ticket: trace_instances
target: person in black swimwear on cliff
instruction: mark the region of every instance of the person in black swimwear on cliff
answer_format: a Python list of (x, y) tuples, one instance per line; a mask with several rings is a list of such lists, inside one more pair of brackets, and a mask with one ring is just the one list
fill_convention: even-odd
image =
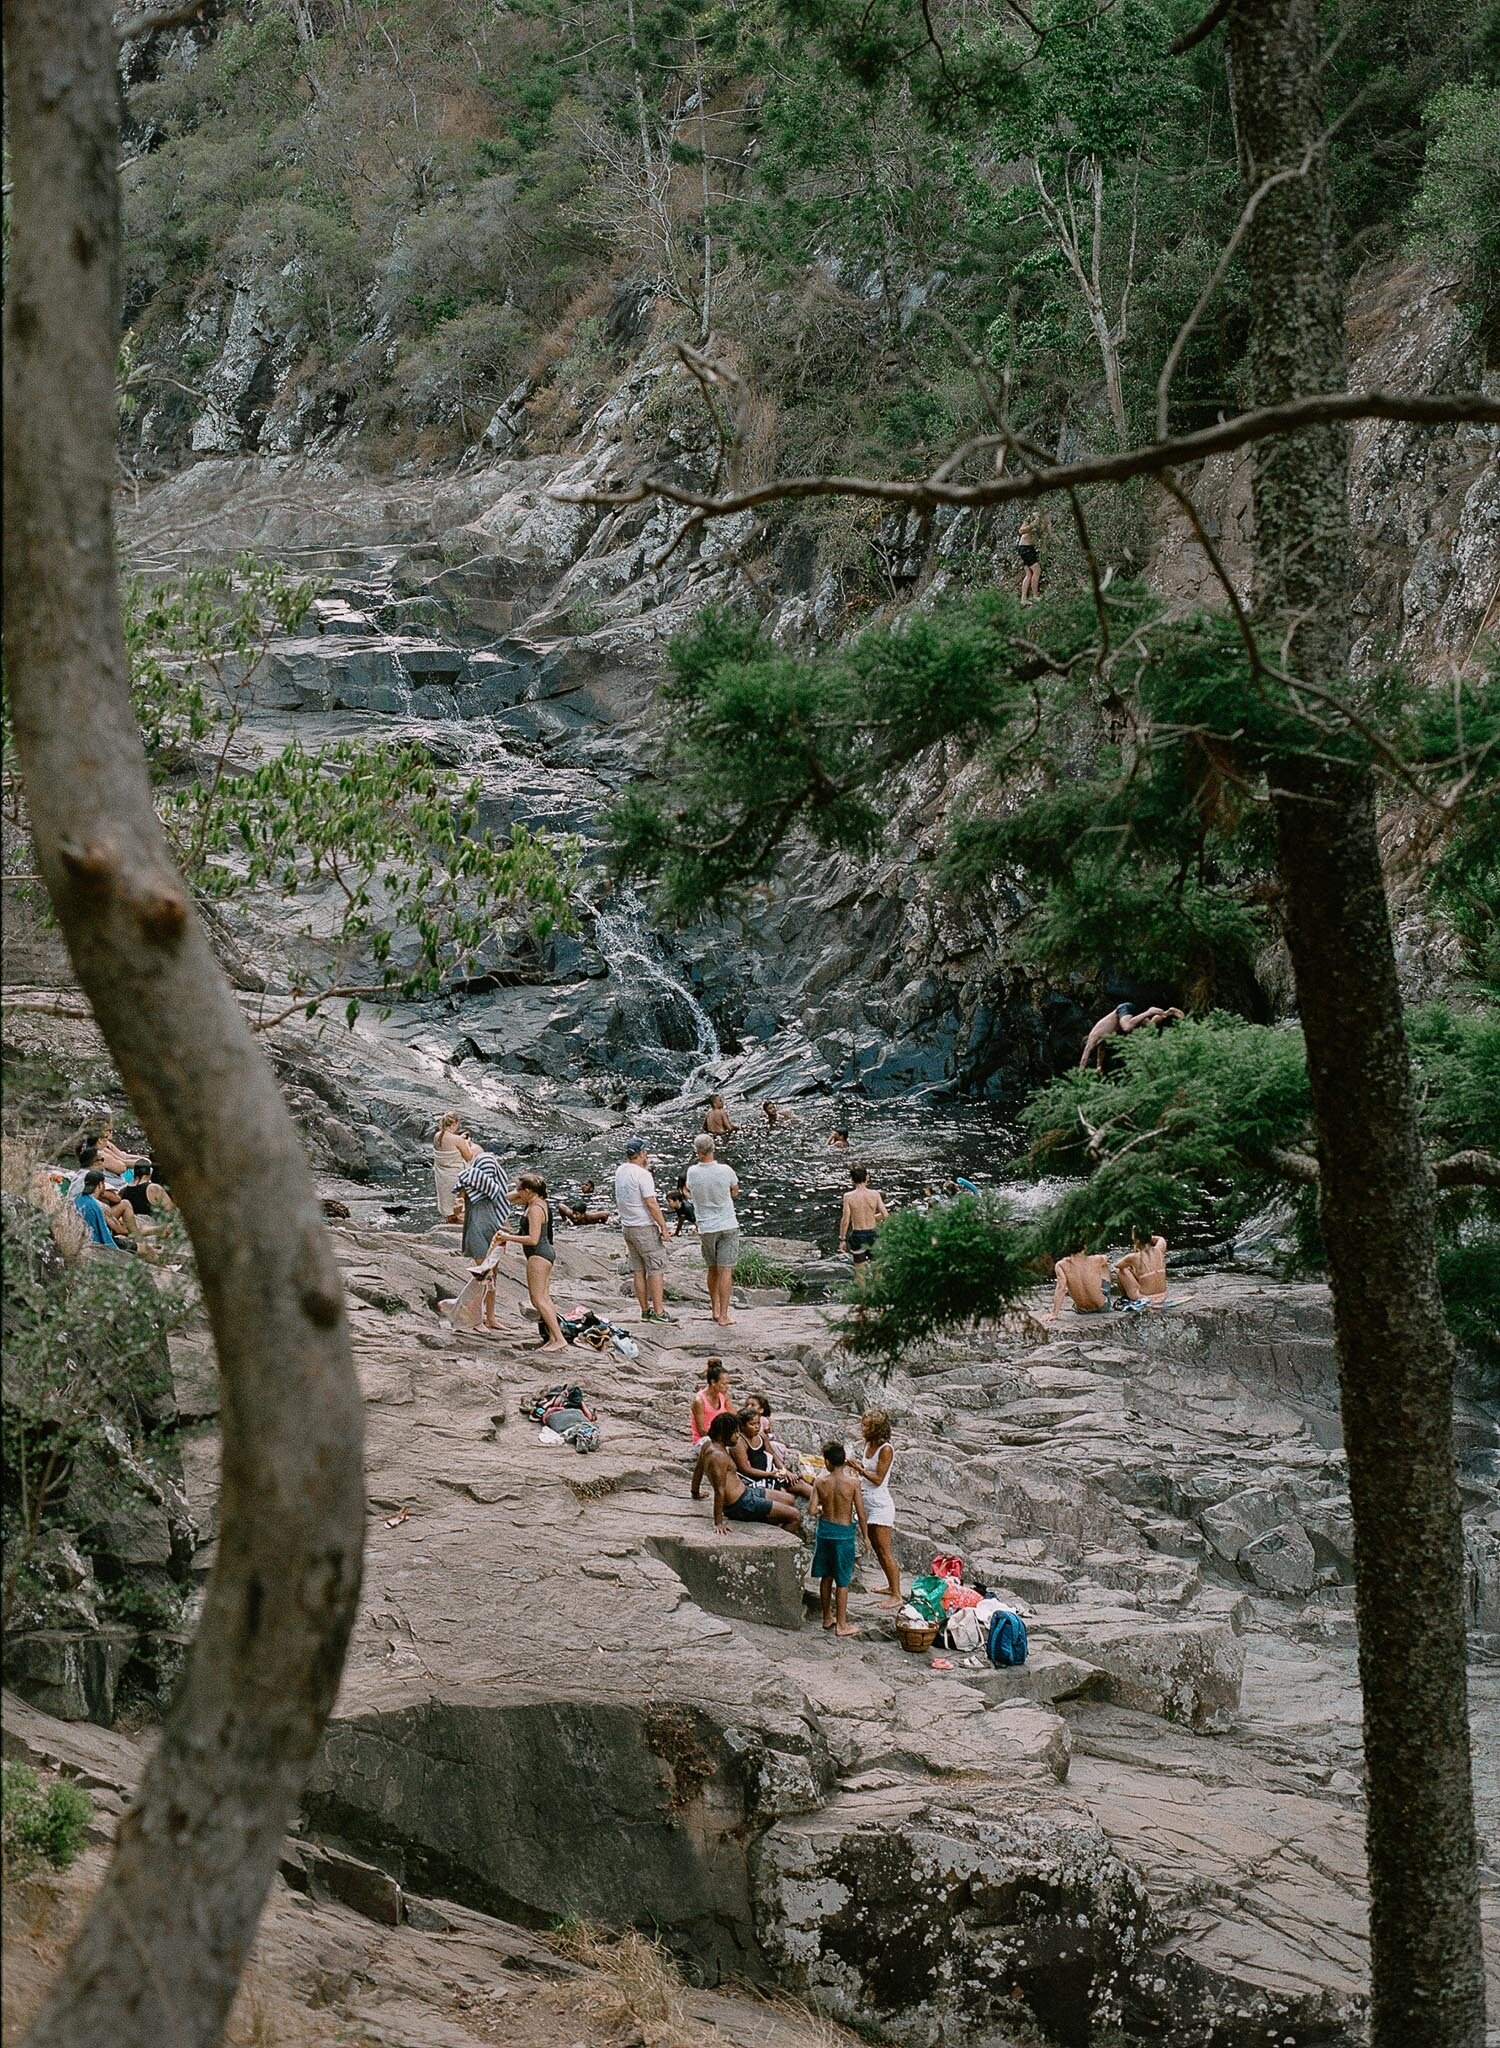
[(1039, 596), (1040, 563), (1038, 550), (1035, 545), (1035, 530), (1028, 521), (1020, 527), (1017, 545), (1017, 554), (1022, 566), (1020, 597), (1022, 604), (1038, 601)]

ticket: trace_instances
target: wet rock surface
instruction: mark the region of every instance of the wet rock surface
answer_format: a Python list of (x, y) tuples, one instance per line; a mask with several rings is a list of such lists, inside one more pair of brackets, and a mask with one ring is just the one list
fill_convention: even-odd
[[(931, 1349), (879, 1382), (834, 1353), (830, 1310), (793, 1304), (742, 1311), (729, 1331), (701, 1322), (701, 1269), (691, 1240), (674, 1241), (669, 1325), (640, 1328), (635, 1362), (572, 1350), (563, 1366), (538, 1357), (514, 1272), (503, 1276), (497, 1337), (453, 1334), (424, 1304), (458, 1269), (454, 1231), (394, 1237), (338, 1224), (369, 1430), (370, 1527), (364, 1603), (338, 1707), (307, 1792), (308, 1840), (334, 1863), (305, 1883), (389, 1911), (390, 1888), (539, 1927), (570, 1913), (657, 1929), (699, 1975), (784, 1984), (900, 2043), (1136, 2041), (1358, 2043), (1364, 1963), (1357, 1686), (1347, 1585), (1262, 1587), (1245, 1549), (1344, 1500), (1322, 1290), (1212, 1275), (1173, 1313), (1121, 1330), (1018, 1316), (1003, 1330)], [(835, 1642), (802, 1607), (808, 1550), (791, 1536), (712, 1531), (708, 1505), (688, 1499), (687, 1401), (710, 1347), (729, 1361), (736, 1391), (766, 1391), (780, 1439), (810, 1449), (876, 1395), (895, 1419), (898, 1546), (908, 1568), (954, 1548), (1026, 1614), (1032, 1660), (1017, 1672), (936, 1668), (889, 1635), (866, 1566), (851, 1599), (859, 1637)], [(561, 1237), (558, 1293), (634, 1323), (615, 1234), (588, 1228)], [(543, 1445), (517, 1412), (521, 1397), (563, 1370), (583, 1384), (604, 1430), (596, 1455)], [(1200, 1525), (1248, 1492), (1269, 1495), (1280, 1517), (1226, 1555)], [(201, 1353), (178, 1351), (186, 1398), (206, 1407)], [(1479, 1687), (1477, 1753), (1493, 1743), (1495, 1695)], [(762, 1248), (793, 1265), (810, 1248), (770, 1241)]]

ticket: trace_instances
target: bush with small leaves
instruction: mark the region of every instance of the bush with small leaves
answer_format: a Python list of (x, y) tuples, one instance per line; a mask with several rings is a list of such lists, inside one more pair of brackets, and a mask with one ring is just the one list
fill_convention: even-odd
[(13, 1759), (0, 1763), (0, 1858), (7, 1883), (23, 1879), (44, 1867), (59, 1870), (68, 1868), (75, 1860), (93, 1813), (92, 1801), (80, 1786), (62, 1778), (44, 1787), (31, 1767)]

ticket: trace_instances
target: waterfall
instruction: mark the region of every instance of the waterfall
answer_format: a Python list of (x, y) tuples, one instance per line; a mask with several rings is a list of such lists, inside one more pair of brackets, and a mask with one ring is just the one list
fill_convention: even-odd
[(691, 1064), (680, 1085), (685, 1092), (703, 1067), (721, 1057), (722, 1049), (713, 1021), (691, 987), (674, 974), (660, 940), (647, 921), (644, 906), (635, 891), (624, 890), (595, 911), (595, 940), (614, 984), (634, 983), (637, 990), (649, 993), (654, 1008), (684, 1022), (692, 1031), (692, 1044), (685, 1050)]

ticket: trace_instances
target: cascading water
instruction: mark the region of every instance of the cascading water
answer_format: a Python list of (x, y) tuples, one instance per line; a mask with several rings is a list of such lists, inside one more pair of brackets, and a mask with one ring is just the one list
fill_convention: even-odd
[(674, 1067), (685, 1067), (678, 1077), (680, 1092), (686, 1093), (703, 1069), (722, 1057), (722, 1049), (713, 1020), (690, 986), (674, 974), (637, 893), (624, 890), (595, 911), (595, 944), (609, 971), (611, 985), (623, 1006), (639, 1005), (643, 998), (655, 1018), (660, 1042), (670, 1056)]

